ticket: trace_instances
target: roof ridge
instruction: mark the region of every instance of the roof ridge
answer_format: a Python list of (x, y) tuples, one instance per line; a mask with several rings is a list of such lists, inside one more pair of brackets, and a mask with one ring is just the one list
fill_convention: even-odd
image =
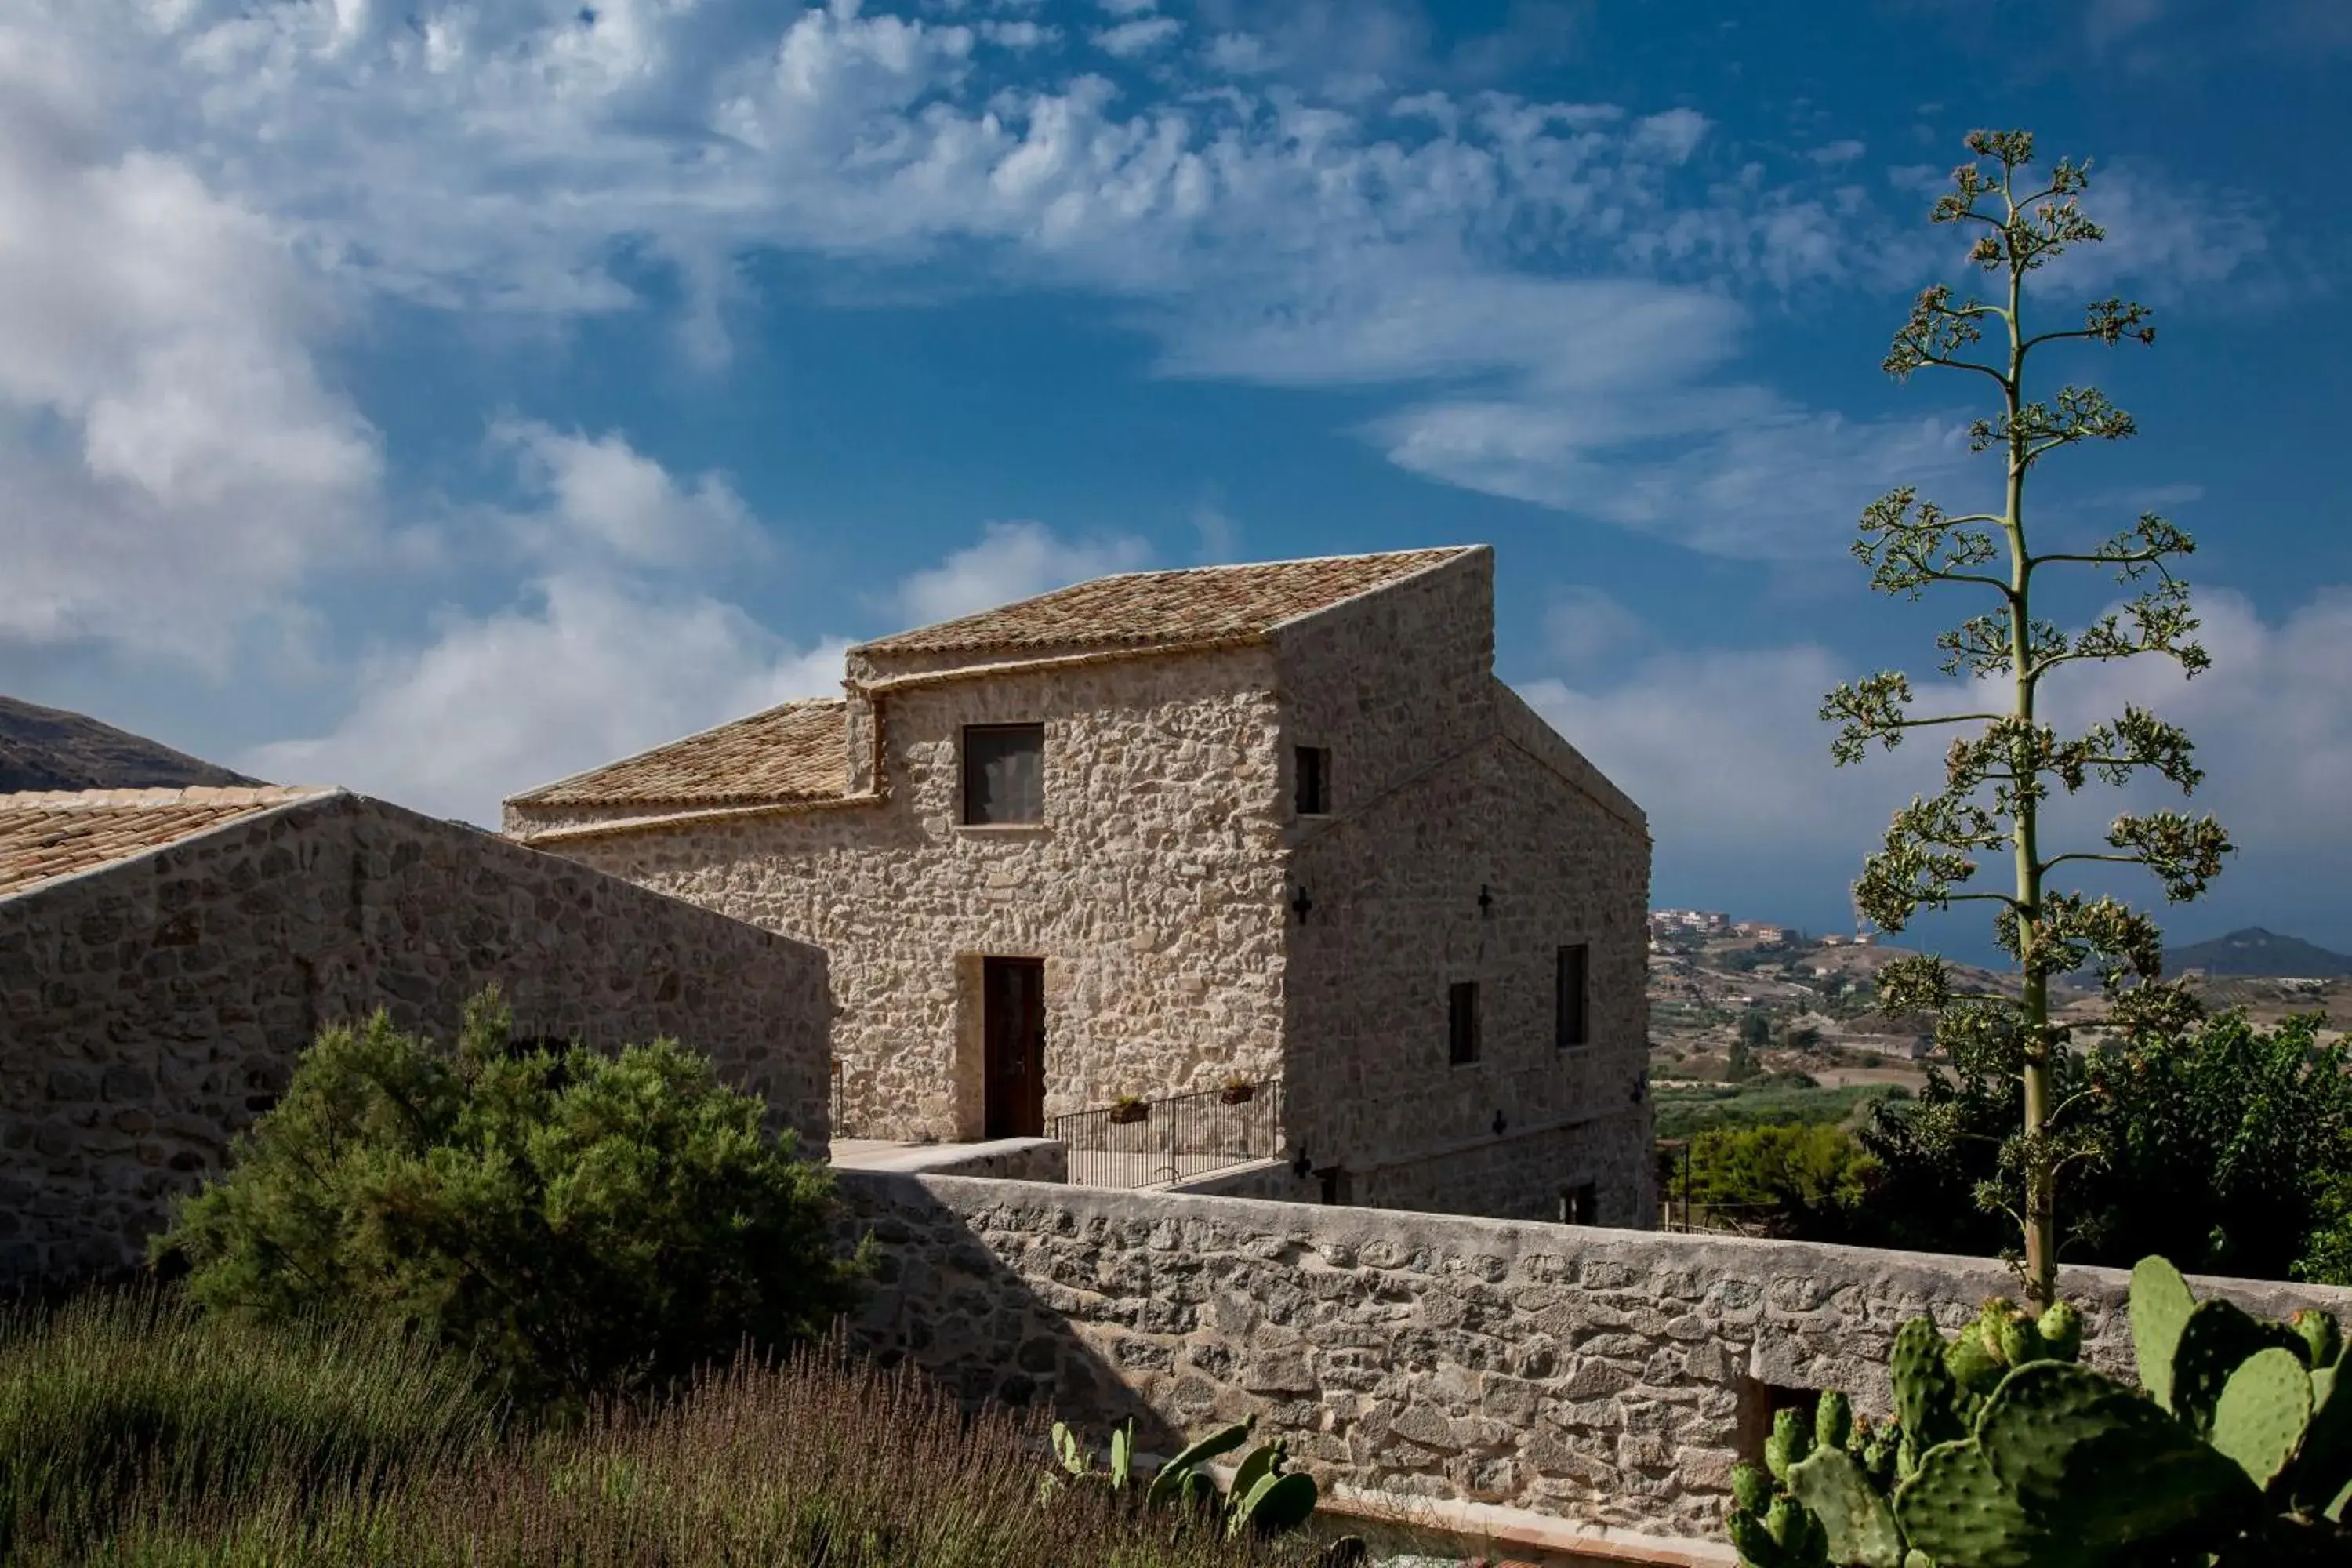
[(1117, 646), (1165, 646), (1244, 632), (1265, 633), (1339, 603), (1366, 595), (1489, 549), (1475, 543), (1118, 572), (1081, 580), (853, 644), (850, 652), (880, 656), (1100, 643)]
[(134, 807), (277, 805), (342, 793), (341, 786), (319, 784), (300, 785), (261, 784), (128, 787), (0, 793), (0, 810), (61, 810)]

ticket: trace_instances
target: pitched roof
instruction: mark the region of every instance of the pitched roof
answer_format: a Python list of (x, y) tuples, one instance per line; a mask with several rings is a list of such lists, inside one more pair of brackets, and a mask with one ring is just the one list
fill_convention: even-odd
[(27, 890), (35, 886), (163, 847), (203, 831), (296, 802), (336, 793), (325, 788), (269, 786), (195, 786), (180, 788), (27, 792), (0, 795), (0, 898)]
[(859, 645), (856, 651), (870, 654), (968, 652), (1074, 647), (1154, 647), (1263, 634), (1286, 622), (1465, 554), (1475, 546), (1447, 548), (1117, 575), (1096, 579), (1019, 602)]
[(791, 702), (514, 796), (509, 804), (549, 806), (632, 805), (719, 805), (841, 797), (846, 791), (845, 701), (835, 699)]

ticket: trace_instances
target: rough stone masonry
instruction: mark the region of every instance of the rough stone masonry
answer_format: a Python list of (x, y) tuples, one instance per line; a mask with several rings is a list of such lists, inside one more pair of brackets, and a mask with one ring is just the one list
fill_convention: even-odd
[(187, 806), (169, 791), (0, 796), (0, 816), (42, 819), (42, 838), (89, 840), (100, 822), (129, 854), (89, 854), (87, 866), (0, 896), (0, 1284), (102, 1273), (137, 1261), (175, 1198), (223, 1169), (230, 1139), (273, 1102), (319, 1027), (387, 1007), (399, 1026), (449, 1037), (467, 998), (491, 981), (502, 984), (521, 1033), (612, 1046), (668, 1035), (711, 1056), (722, 1078), (763, 1097), (820, 1158), (826, 1145), (828, 999), (824, 956), (814, 949), (481, 832), (341, 791), (257, 791), (240, 811), (236, 791), (204, 792), (206, 826), (172, 837)]
[[(1999, 1263), (1868, 1249), (981, 1180), (845, 1172), (843, 1192), (883, 1246), (883, 1274), (858, 1331), (882, 1355), (910, 1357), (968, 1397), (1046, 1404), (1101, 1445), (1114, 1422), (1134, 1415), (1142, 1447), (1164, 1455), (1180, 1437), (1254, 1412), (1321, 1479), (1398, 1495), (1499, 1504), (1648, 1536), (1716, 1535), (1735, 1458), (1761, 1449), (1770, 1389), (1848, 1389), (1865, 1411), (1887, 1408), (1886, 1359), (1898, 1324), (1925, 1311), (1956, 1330), (1985, 1298), (2015, 1289)], [(2086, 1312), (2086, 1359), (2111, 1371), (2129, 1370), (2125, 1276), (2112, 1269), (2066, 1269), (2060, 1288)], [(2352, 1289), (2229, 1281), (2197, 1284), (2273, 1317), (2316, 1305), (2352, 1321)]]

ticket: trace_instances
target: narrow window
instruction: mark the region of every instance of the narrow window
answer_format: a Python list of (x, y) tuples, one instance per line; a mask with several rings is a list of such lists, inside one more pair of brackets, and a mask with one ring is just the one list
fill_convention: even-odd
[(1563, 1189), (1560, 1194), (1560, 1224), (1590, 1226), (1594, 1224), (1597, 1205), (1597, 1184), (1589, 1182)]
[(968, 726), (964, 732), (963, 767), (964, 822), (969, 825), (1036, 824), (1043, 821), (1043, 773), (1044, 726), (1040, 724)]
[(1449, 1062), (1454, 1065), (1471, 1063), (1478, 1059), (1480, 1044), (1479, 1028), (1478, 985), (1475, 981), (1452, 984), (1449, 994)]
[(1296, 748), (1295, 763), (1296, 783), (1296, 815), (1302, 816), (1328, 815), (1330, 809), (1330, 753), (1328, 748), (1302, 746)]
[(1588, 1044), (1588, 943), (1559, 946), (1557, 952), (1556, 1047), (1560, 1049)]

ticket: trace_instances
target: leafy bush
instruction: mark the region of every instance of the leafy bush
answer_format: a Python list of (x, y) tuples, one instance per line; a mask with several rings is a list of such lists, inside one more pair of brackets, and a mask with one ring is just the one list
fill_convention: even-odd
[(1871, 1229), (1866, 1211), (1878, 1165), (1846, 1130), (1834, 1125), (1748, 1127), (1701, 1132), (1691, 1147), (1689, 1199), (1703, 1216), (1763, 1234), (1829, 1241), (1858, 1240)]
[(276, 1321), (327, 1310), (414, 1329), (477, 1357), (490, 1385), (525, 1404), (578, 1405), (598, 1392), (670, 1384), (744, 1341), (782, 1345), (821, 1332), (849, 1302), (864, 1261), (836, 1257), (828, 1171), (795, 1159), (792, 1136), (763, 1133), (761, 1103), (717, 1083), (707, 1062), (665, 1040), (607, 1057), (576, 1045), (565, 1051), (511, 1048), (509, 1016), (492, 991), (469, 1005), (454, 1051), (441, 1052), (378, 1015), (362, 1028), (331, 1027), (303, 1055), (285, 1098), (237, 1142), (227, 1178), (187, 1202), (155, 1249), (159, 1260), (184, 1259), (197, 1301)]
[[(2352, 1283), (2352, 1063), (2342, 1045), (2319, 1046), (2317, 1016), (2296, 1017), (2265, 1030), (2233, 1012), (2178, 1027), (2144, 1029), (2120, 1042), (2058, 1054), (2052, 1067), (2055, 1100), (2071, 1108), (2063, 1152), (2072, 1194), (2061, 1242), (2070, 1261), (2118, 1265), (2156, 1253), (2174, 1258), (2192, 1272)], [(2000, 1152), (2000, 1142), (2021, 1117), (2021, 1087), (2015, 1074), (1981, 1061), (1973, 1071), (1934, 1071), (1915, 1103), (1884, 1107), (1860, 1135), (1885, 1169), (1887, 1245), (1983, 1256), (2000, 1250), (2013, 1235), (2022, 1173)]]
[(1784, 1410), (1766, 1447), (1766, 1468), (1738, 1467), (1728, 1531), (1748, 1568), (2018, 1568), (2037, 1564), (2167, 1568), (2278, 1568), (2352, 1562), (2352, 1369), (2337, 1323), (2325, 1313), (2299, 1312), (2289, 1325), (2257, 1321), (2226, 1300), (2195, 1301), (2179, 1273), (2156, 1257), (2134, 1268), (2129, 1312), (2141, 1389), (2074, 1363), (2083, 1335), (2080, 1314), (2061, 1301), (2036, 1319), (1997, 1299), (1952, 1342), (1926, 1317), (1902, 1326), (1892, 1360), (1895, 1415), (1874, 1427), (1855, 1419), (1843, 1394), (1825, 1394), (1814, 1417)]

